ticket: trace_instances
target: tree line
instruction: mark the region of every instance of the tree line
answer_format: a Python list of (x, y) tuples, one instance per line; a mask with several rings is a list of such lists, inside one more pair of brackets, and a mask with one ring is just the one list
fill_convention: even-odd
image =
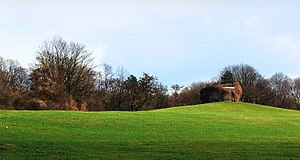
[(174, 106), (198, 104), (202, 103), (200, 99), (200, 90), (205, 87), (214, 83), (235, 82), (240, 82), (244, 91), (243, 92), (242, 101), (252, 103), (262, 104), (291, 109), (300, 109), (300, 78), (292, 79), (282, 73), (277, 73), (269, 78), (263, 78), (255, 68), (246, 64), (234, 65), (225, 67), (220, 73), (216, 81), (208, 82), (196, 82), (186, 87), (177, 84), (171, 85), (171, 92), (154, 76), (144, 72), (140, 78), (133, 75), (129, 75), (125, 69), (121, 67), (114, 71), (110, 65), (104, 64), (99, 68), (94, 65), (94, 61), (91, 56), (92, 52), (88, 50), (85, 45), (73, 42), (68, 42), (60, 37), (56, 37), (52, 39), (43, 42), (36, 53), (36, 58), (35, 63), (28, 68), (23, 67), (15, 60), (7, 60), (0, 56), (0, 109), (32, 109), (37, 110), (41, 109), (74, 110), (87, 110), (91, 111), (106, 110), (124, 110), (133, 111), (163, 108)]
[(241, 100), (243, 102), (259, 104), (267, 105), (282, 108), (293, 109), (300, 110), (300, 77), (293, 79), (282, 73), (276, 73), (269, 78), (265, 78), (259, 73), (257, 69), (247, 64), (241, 64), (237, 65), (231, 65), (223, 68), (218, 76), (217, 80), (209, 82), (200, 82), (194, 83), (187, 87), (178, 87), (179, 85), (172, 85), (173, 93), (171, 96), (174, 104), (179, 105), (187, 105), (203, 103), (199, 99), (200, 95), (199, 90), (208, 86), (220, 83), (228, 83), (239, 82), (243, 89), (243, 94)]
[(124, 68), (119, 68), (115, 73), (110, 65), (104, 64), (98, 70), (93, 63), (93, 59), (91, 56), (91, 52), (87, 50), (85, 45), (73, 42), (68, 42), (59, 37), (56, 37), (51, 40), (44, 41), (37, 52), (36, 61), (29, 69), (22, 67), (19, 62), (12, 60), (6, 60), (0, 56), (0, 105), (2, 109), (48, 109), (71, 110), (127, 110), (136, 111), (142, 109), (150, 109), (167, 107), (166, 99), (167, 97), (167, 88), (161, 84), (155, 76), (145, 73), (140, 78), (133, 75), (128, 75)]

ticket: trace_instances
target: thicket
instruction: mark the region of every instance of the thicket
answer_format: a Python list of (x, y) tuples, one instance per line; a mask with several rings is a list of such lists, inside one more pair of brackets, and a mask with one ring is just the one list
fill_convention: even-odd
[(45, 109), (74, 110), (87, 110), (91, 111), (100, 110), (128, 110), (133, 111), (155, 109), (183, 105), (189, 105), (202, 103), (200, 99), (200, 90), (209, 85), (216, 83), (225, 83), (240, 82), (243, 89), (242, 101), (252, 103), (262, 104), (291, 109), (300, 109), (300, 78), (292, 79), (282, 73), (277, 73), (269, 78), (264, 78), (254, 67), (245, 64), (226, 66), (220, 73), (219, 77), (216, 81), (208, 82), (196, 82), (186, 87), (177, 84), (171, 85), (171, 91), (168, 93), (168, 88), (158, 81), (157, 77), (149, 74), (145, 73), (139, 78), (133, 75), (129, 75), (124, 68), (120, 67), (115, 72), (110, 65), (104, 64), (99, 68), (95, 66), (90, 52), (85, 45), (73, 42), (68, 42), (57, 36), (51, 40), (44, 41), (36, 53), (36, 62), (28, 69), (23, 67), (15, 60), (7, 60), (0, 56), (0, 109), (32, 109), (36, 110)]

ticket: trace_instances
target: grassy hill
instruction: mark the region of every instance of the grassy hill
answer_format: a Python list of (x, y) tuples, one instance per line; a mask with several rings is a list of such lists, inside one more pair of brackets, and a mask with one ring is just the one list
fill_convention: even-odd
[(53, 159), (67, 158), (76, 159), (203, 159), (207, 158), (232, 159), (300, 159), (300, 112), (251, 104), (222, 102), (192, 106), (178, 107), (151, 111), (131, 112), (82, 112), (60, 111), (0, 111), (0, 159), (26, 159), (30, 158)]

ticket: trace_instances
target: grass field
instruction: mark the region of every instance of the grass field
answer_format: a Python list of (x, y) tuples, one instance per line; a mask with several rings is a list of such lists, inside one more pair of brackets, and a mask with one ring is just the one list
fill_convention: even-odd
[(61, 111), (0, 111), (0, 159), (96, 159), (300, 159), (300, 112), (264, 106), (242, 103), (221, 102), (201, 105), (170, 108), (152, 111), (130, 112), (83, 112)]

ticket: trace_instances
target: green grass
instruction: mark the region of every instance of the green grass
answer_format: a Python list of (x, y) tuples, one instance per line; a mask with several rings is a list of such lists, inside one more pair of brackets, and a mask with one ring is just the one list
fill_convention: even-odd
[(300, 111), (295, 111), (243, 103), (236, 103), (222, 102), (201, 105), (171, 108), (151, 111), (131, 112), (83, 112), (61, 111), (0, 111), (0, 159), (300, 159)]

